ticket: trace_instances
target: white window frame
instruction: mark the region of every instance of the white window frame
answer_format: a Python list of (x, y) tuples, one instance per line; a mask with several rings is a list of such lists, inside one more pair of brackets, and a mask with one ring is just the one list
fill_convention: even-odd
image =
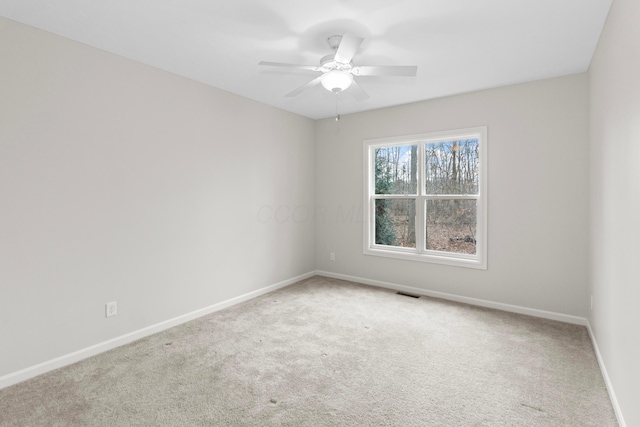
[[(487, 126), (406, 136), (364, 140), (364, 149), (364, 254), (368, 255), (480, 269), (487, 270)], [(471, 139), (479, 139), (479, 151), (478, 194), (434, 195), (425, 194), (423, 178), (425, 174), (424, 147), (426, 144), (444, 141)], [(476, 254), (465, 254), (424, 249), (424, 217), (426, 210), (425, 205), (427, 200), (436, 200), (439, 199), (477, 199), (476, 212)], [(382, 147), (414, 145), (419, 144), (418, 155), (418, 193), (414, 195), (375, 195), (375, 149)], [(416, 199), (416, 248), (381, 245), (375, 243), (375, 200), (381, 198), (397, 198), (406, 199), (407, 197)]]

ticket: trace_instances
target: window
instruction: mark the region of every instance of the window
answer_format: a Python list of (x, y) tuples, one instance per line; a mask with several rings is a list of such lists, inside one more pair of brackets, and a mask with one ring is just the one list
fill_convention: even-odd
[(364, 250), (365, 254), (483, 269), (487, 269), (486, 250), (487, 239), (486, 194), (486, 127), (409, 136), (369, 140), (364, 141), (365, 189), (365, 215)]

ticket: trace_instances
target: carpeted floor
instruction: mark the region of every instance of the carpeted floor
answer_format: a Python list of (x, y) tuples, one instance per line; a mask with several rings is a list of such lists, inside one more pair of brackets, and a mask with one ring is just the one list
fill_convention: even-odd
[(584, 327), (424, 297), (415, 299), (387, 290), (321, 277), (313, 278), (16, 385), (0, 390), (0, 426), (11, 426), (467, 426), (616, 426), (615, 417), (587, 331)]

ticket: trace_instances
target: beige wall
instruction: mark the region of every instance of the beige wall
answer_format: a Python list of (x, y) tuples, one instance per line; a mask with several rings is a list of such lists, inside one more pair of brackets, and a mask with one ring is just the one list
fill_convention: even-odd
[[(588, 199), (588, 111), (587, 74), (572, 76), (489, 90), (346, 116), (339, 121), (328, 119), (318, 122), (316, 133), (316, 194), (319, 213), (317, 224), (316, 265), (319, 270), (433, 291), (583, 317), (587, 315)], [(363, 201), (363, 140), (368, 139), (473, 127), (486, 125), (488, 129), (488, 265), (487, 271), (367, 256), (363, 255), (362, 205)], [(329, 252), (336, 252), (336, 261), (329, 261)]]
[[(259, 213), (274, 205), (314, 208), (314, 122), (132, 61), (0, 18), (0, 273), (0, 377), (210, 305), (314, 270), (314, 226), (312, 220), (277, 221)], [(117, 300), (119, 315), (105, 320), (104, 303)]]
[(640, 322), (640, 275), (638, 270), (640, 263), (640, 139), (640, 17), (640, 3), (635, 0), (614, 0), (611, 10), (590, 68), (591, 201), (591, 224), (592, 244), (590, 268), (591, 289), (594, 299), (594, 306), (589, 318), (612, 385), (627, 426), (640, 426), (640, 333), (638, 329)]

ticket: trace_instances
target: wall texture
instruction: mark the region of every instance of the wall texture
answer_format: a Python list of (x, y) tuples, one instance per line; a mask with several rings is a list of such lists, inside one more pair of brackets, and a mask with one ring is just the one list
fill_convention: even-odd
[(589, 319), (621, 410), (628, 426), (640, 426), (640, 409), (638, 402), (640, 379), (640, 334), (637, 329), (640, 324), (640, 280), (638, 272), (640, 257), (640, 139), (640, 29), (640, 3), (634, 0), (614, 0), (590, 69), (591, 200), (591, 232), (592, 238), (590, 270), (591, 288), (595, 303)]
[[(0, 369), (0, 377), (19, 370), (314, 270), (314, 225), (311, 217), (302, 216), (314, 206), (314, 122), (132, 61), (0, 18)], [(118, 301), (118, 316), (105, 319), (104, 303)], [(287, 207), (298, 208), (296, 221), (286, 220)], [(271, 214), (281, 206), (279, 218)]]
[[(317, 219), (316, 264), (319, 270), (485, 300), (583, 317), (587, 315), (588, 203), (588, 79), (586, 74), (572, 76), (489, 90), (346, 116), (338, 122), (331, 118), (317, 123), (316, 171)], [(487, 271), (367, 256), (363, 255), (363, 140), (368, 139), (474, 127), (488, 126), (488, 267)], [(329, 252), (336, 252), (336, 261), (329, 261)]]

